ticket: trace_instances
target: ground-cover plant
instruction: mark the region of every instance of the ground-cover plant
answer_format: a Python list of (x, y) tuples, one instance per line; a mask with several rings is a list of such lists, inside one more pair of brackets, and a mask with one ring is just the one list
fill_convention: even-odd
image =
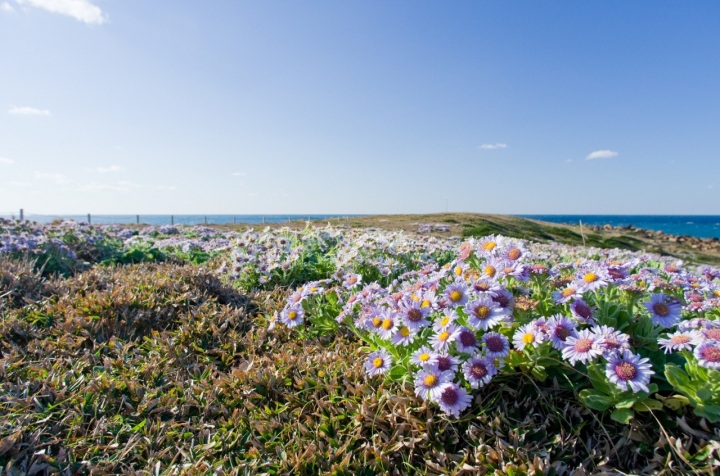
[(719, 422), (720, 333), (717, 272), (694, 275), (677, 264), (654, 256), (605, 251), (556, 248), (557, 256), (541, 246), (535, 254), (527, 242), (494, 235), (460, 245), (455, 261), (444, 266), (431, 264), (417, 271), (406, 273), (385, 287), (372, 283), (359, 287), (363, 275), (347, 275), (332, 282), (311, 283), (292, 294), (276, 320), (292, 328), (316, 327), (321, 333), (332, 330), (332, 318), (367, 344), (366, 372), (369, 377), (384, 376), (392, 381), (412, 382), (418, 398), (436, 403), (442, 411), (456, 418), (471, 406), (473, 391), (489, 384), (496, 376), (526, 373), (542, 382), (551, 378), (573, 392), (586, 407), (601, 411), (611, 410), (611, 419), (627, 424), (638, 412), (673, 411), (684, 402), (712, 423)]

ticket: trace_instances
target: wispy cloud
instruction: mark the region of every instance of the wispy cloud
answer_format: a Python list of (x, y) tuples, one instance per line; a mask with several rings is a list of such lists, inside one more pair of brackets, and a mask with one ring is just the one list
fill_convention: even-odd
[(15, 188), (27, 188), (32, 186), (32, 183), (28, 182), (18, 181), (10, 181), (6, 183), (7, 186)]
[(101, 24), (107, 21), (106, 16), (99, 7), (95, 5), (89, 0), (14, 0), (21, 5), (28, 5), (46, 10), (47, 11), (71, 17), (86, 24)]
[(507, 144), (503, 143), (495, 143), (493, 144), (487, 143), (479, 146), (480, 149), (489, 150), (504, 149), (508, 147)]
[(11, 4), (10, 4), (6, 2), (2, 2), (4, 3), (0, 4), (0, 10), (4, 11), (5, 12), (13, 12), (14, 10), (14, 9)]
[(172, 191), (177, 190), (177, 187), (175, 186), (170, 186), (160, 185), (162, 186), (158, 186), (157, 189), (163, 191)]
[(112, 165), (108, 167), (99, 167), (95, 169), (95, 171), (101, 174), (112, 173), (118, 173), (124, 171), (123, 167), (116, 165)]
[(2, 157), (0, 157), (0, 165), (9, 165), (14, 163), (14, 161), (13, 160)]
[(49, 180), (53, 182), (58, 185), (69, 185), (71, 182), (69, 178), (62, 174), (58, 173), (35, 172), (34, 177), (40, 179)]
[(105, 191), (126, 192), (142, 187), (140, 185), (130, 182), (122, 181), (115, 184), (92, 182), (85, 184), (77, 186), (77, 191), (84, 192), (101, 192)]
[(39, 109), (31, 107), (23, 106), (25, 107), (11, 107), (7, 112), (8, 114), (13, 115), (38, 116), (50, 116), (50, 110)]
[(234, 176), (242, 177), (247, 175), (246, 173), (242, 172), (235, 172), (231, 174)]
[(586, 156), (586, 160), (604, 159), (608, 158), (612, 158), (618, 156), (618, 152), (610, 150), (598, 150), (592, 152)]

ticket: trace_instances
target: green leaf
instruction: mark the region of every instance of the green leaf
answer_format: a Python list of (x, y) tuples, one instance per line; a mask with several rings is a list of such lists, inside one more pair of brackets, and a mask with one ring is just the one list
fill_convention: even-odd
[(621, 409), (626, 409), (631, 408), (638, 402), (638, 398), (634, 396), (633, 397), (627, 398), (616, 403), (614, 407)]
[(696, 391), (698, 398), (704, 402), (712, 401), (713, 397), (713, 392), (706, 386), (704, 386), (700, 388)]
[(687, 374), (677, 366), (673, 364), (667, 364), (665, 368), (665, 376), (668, 381), (676, 390), (685, 395), (693, 401), (697, 399), (695, 389)]
[(599, 411), (606, 411), (615, 403), (613, 398), (599, 392), (598, 390), (586, 389), (579, 392), (579, 400), (587, 407)]
[(143, 428), (144, 428), (147, 422), (147, 419), (145, 419), (139, 423), (132, 428), (133, 433), (134, 432), (137, 432)]
[(629, 409), (615, 409), (611, 415), (611, 419), (617, 422), (624, 424), (628, 424), (634, 415), (633, 410)]
[(693, 410), (697, 415), (705, 418), (712, 423), (716, 423), (720, 421), (720, 406), (716, 405), (704, 405), (700, 404)]
[(662, 410), (663, 404), (656, 400), (647, 398), (647, 399), (642, 400), (635, 403), (632, 408), (637, 411), (643, 411)]

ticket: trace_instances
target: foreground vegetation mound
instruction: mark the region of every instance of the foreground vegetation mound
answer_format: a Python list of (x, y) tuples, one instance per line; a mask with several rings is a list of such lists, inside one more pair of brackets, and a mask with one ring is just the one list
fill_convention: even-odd
[[(127, 264), (98, 261), (75, 267), (68, 277), (40, 270), (32, 259), (42, 255), (12, 251), (0, 265), (0, 472), (11, 474), (624, 474), (712, 474), (720, 464), (716, 355), (720, 301), (720, 270), (709, 267), (689, 269), (674, 260), (591, 248), (579, 249), (494, 237), (464, 242), (411, 234), (328, 228), (253, 232), (218, 235), (205, 230), (164, 230), (165, 235), (208, 242), (200, 234), (213, 237), (201, 260), (190, 259), (179, 242), (162, 249), (175, 249), (178, 259)], [(610, 352), (581, 359), (561, 339), (587, 339), (600, 330), (625, 350), (627, 362), (616, 365), (615, 381), (602, 370), (621, 354)], [(429, 373), (441, 369), (414, 361), (422, 353), (456, 363), (452, 383), (438, 372), (439, 382), (464, 398), (456, 403), (435, 395)], [(160, 239), (143, 233), (152, 238), (141, 246), (159, 247)], [(615, 388), (619, 376), (634, 385)]]

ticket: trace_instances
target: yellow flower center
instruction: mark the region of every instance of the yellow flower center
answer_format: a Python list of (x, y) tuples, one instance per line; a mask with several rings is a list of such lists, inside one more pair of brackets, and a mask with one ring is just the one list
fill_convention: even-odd
[(388, 330), (390, 330), (393, 326), (394, 323), (393, 320), (388, 318), (389, 319), (385, 319), (382, 321), (382, 325), (383, 329)]
[(489, 265), (484, 268), (484, 274), (489, 277), (491, 278), (495, 276), (497, 272), (496, 268), (493, 266)]
[(462, 271), (462, 267), (458, 266), (454, 268), (454, 271), (455, 275), (459, 276), (462, 275), (463, 269)]
[(533, 343), (535, 340), (535, 336), (531, 333), (525, 333), (522, 338), (522, 342), (527, 345)]
[(295, 311), (290, 311), (287, 316), (289, 320), (293, 320), (297, 318), (297, 312)]
[(400, 329), (400, 335), (403, 337), (407, 337), (410, 335), (410, 331), (408, 327), (405, 326)]
[(374, 317), (372, 320), (372, 325), (376, 328), (380, 327), (381, 323), (382, 325), (382, 320), (378, 317)]
[(429, 360), (430, 358), (430, 354), (426, 353), (423, 353), (419, 355), (418, 359), (423, 362), (425, 362)]
[(566, 298), (574, 294), (577, 291), (573, 288), (567, 288), (562, 291), (561, 295)]
[(429, 300), (426, 299), (421, 302), (421, 308), (431, 307), (430, 306), (431, 304)]
[(440, 326), (443, 327), (447, 326), (451, 321), (450, 317), (446, 315), (440, 321)]
[(492, 251), (497, 245), (498, 244), (494, 241), (488, 241), (482, 245), (483, 249), (484, 249), (487, 251)]
[(428, 375), (424, 378), (423, 382), (426, 387), (434, 387), (436, 384), (438, 380), (437, 376), (433, 375)]
[(486, 306), (480, 306), (475, 309), (474, 313), (478, 318), (483, 319), (487, 318), (491, 313), (490, 309)]
[(384, 362), (385, 361), (381, 358), (380, 357), (376, 357), (373, 361), (372, 363), (374, 368), (379, 368), (383, 366)]
[(587, 283), (591, 283), (597, 281), (599, 278), (600, 277), (596, 274), (591, 272), (584, 275), (583, 280)]
[(461, 292), (459, 290), (455, 290), (451, 292), (449, 296), (450, 300), (454, 302), (457, 302), (461, 300), (463, 296)]
[(450, 333), (446, 331), (442, 331), (438, 336), (438, 341), (445, 342), (450, 337)]
[(511, 248), (508, 252), (508, 258), (513, 261), (519, 259), (521, 255), (521, 251), (517, 248)]

